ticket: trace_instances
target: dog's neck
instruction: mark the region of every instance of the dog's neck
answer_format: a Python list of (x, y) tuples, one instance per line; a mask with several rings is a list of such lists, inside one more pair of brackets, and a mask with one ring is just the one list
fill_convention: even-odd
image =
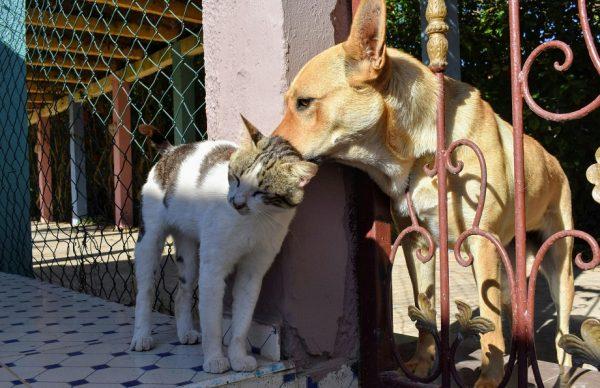
[(385, 93), (386, 111), (382, 120), (374, 130), (359, 141), (355, 141), (336, 151), (336, 158), (343, 163), (365, 171), (386, 194), (398, 205), (403, 201), (410, 173), (419, 175), (422, 171), (412, 171), (415, 165), (423, 165), (415, 161), (422, 158), (429, 159), (436, 151), (436, 130), (435, 126), (437, 82), (432, 72), (419, 61), (397, 50), (388, 49), (392, 75)]
[(384, 125), (381, 128), (358, 141), (351, 142), (339, 148), (335, 153), (335, 159), (342, 163), (359, 169), (367, 173), (385, 194), (386, 194), (395, 202), (401, 202), (406, 190), (408, 182), (408, 177), (414, 162), (413, 158), (405, 158), (398, 155), (381, 140), (385, 137), (386, 129)]
[(418, 159), (428, 154), (436, 153), (436, 105), (438, 86), (436, 77), (427, 67), (418, 60), (407, 54), (395, 49), (387, 49), (388, 57), (390, 61), (391, 71), (390, 81), (384, 93), (388, 113), (386, 142), (388, 146), (402, 157)]

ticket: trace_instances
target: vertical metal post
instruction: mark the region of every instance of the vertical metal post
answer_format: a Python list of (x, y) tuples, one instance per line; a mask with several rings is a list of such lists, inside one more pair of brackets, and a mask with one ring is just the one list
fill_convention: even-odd
[(113, 107), (113, 128), (114, 132), (113, 145), (113, 166), (115, 214), (115, 224), (119, 227), (125, 228), (133, 225), (132, 172), (132, 153), (131, 114), (129, 98), (129, 94), (130, 84), (113, 76), (112, 81)]
[(47, 117), (41, 117), (38, 121), (37, 136), (37, 142), (38, 176), (39, 198), (39, 205), (41, 217), (41, 220), (48, 222), (52, 220), (52, 192), (53, 188), (50, 153), (50, 138), (51, 128), (50, 119)]
[(526, 225), (525, 202), (524, 159), (523, 134), (523, 105), (519, 75), (521, 71), (520, 16), (519, 0), (509, 0), (510, 49), (511, 89), (512, 99), (512, 113), (514, 144), (514, 180), (515, 192), (514, 196), (515, 204), (515, 239), (517, 308), (518, 316), (513, 328), (515, 335), (518, 352), (518, 385), (524, 388), (527, 384), (527, 350), (532, 340), (528, 332), (527, 293), (526, 252)]
[(451, 378), (449, 326), (450, 305), (449, 286), (448, 243), (447, 183), (447, 166), (448, 155), (446, 147), (445, 124), (445, 110), (444, 75), (447, 63), (448, 42), (445, 35), (449, 29), (445, 21), (447, 10), (444, 0), (429, 0), (426, 11), (426, 18), (428, 22), (426, 32), (428, 36), (427, 51), (429, 58), (429, 67), (436, 75), (438, 82), (436, 129), (437, 135), (436, 156), (435, 160), (438, 183), (438, 207), (440, 274), (440, 305), (441, 327), (440, 333), (441, 341), (441, 365), (442, 387), (449, 387), (451, 383)]
[(193, 65), (193, 57), (186, 56), (181, 50), (180, 43), (178, 42), (173, 45), (172, 53), (173, 57), (172, 73), (173, 87), (173, 107), (175, 127), (174, 142), (177, 145), (195, 141), (196, 132), (195, 117), (195, 113), (198, 108), (197, 84), (195, 68)]
[(72, 225), (78, 225), (81, 221), (81, 219), (87, 216), (86, 164), (84, 142), (85, 120), (84, 111), (81, 103), (72, 101), (69, 107), (70, 145), (70, 165), (71, 187), (72, 215)]
[(25, 38), (26, 28), (25, 23), (26, 7), (25, 0), (2, 1), (0, 9), (0, 78), (0, 94), (3, 98), (0, 108), (0, 185), (0, 248), (0, 271), (32, 276), (32, 254), (30, 208), (28, 134), (29, 130), (26, 109), (25, 55), (26, 51)]

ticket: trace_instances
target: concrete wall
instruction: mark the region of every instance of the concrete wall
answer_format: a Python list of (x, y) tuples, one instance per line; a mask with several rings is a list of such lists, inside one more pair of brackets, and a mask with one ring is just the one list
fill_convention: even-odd
[[(238, 113), (242, 113), (268, 134), (272, 132), (281, 119), (283, 111), (283, 94), (296, 73), (309, 59), (323, 50), (345, 39), (349, 30), (351, 11), (350, 0), (287, 0), (233, 1), (205, 0), (203, 6), (206, 78), (206, 102), (208, 133), (210, 138), (240, 139), (242, 128)], [(351, 194), (351, 172), (338, 165), (325, 165), (308, 189), (305, 201), (300, 207), (280, 256), (265, 279), (256, 317), (281, 323), (283, 338), (282, 348), (284, 355), (306, 365), (318, 360), (335, 357), (354, 358), (358, 349), (356, 281), (354, 275), (354, 262), (355, 242), (349, 198)]]
[(280, 0), (263, 0), (257, 1), (235, 0), (228, 1), (207, 0), (203, 2), (203, 26), (205, 54), (205, 75), (207, 129), (209, 138), (223, 138), (236, 141), (242, 133), (240, 113), (244, 115), (267, 133), (272, 132), (280, 120), (283, 110), (281, 94), (287, 89), (287, 60), (286, 53), (288, 47), (283, 35), (283, 6)]
[(29, 208), (30, 206), (28, 144), (28, 126), (26, 108), (25, 55), (26, 50), (25, 39), (25, 0), (1, 0), (0, 5), (0, 75), (0, 136), (0, 247), (0, 271), (32, 276), (32, 252)]

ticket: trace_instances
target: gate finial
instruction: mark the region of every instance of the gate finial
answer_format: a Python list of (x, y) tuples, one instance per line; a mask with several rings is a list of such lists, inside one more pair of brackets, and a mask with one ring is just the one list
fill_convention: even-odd
[(440, 72), (444, 71), (447, 65), (448, 42), (445, 34), (450, 29), (445, 21), (447, 13), (446, 5), (444, 0), (429, 0), (426, 9), (426, 17), (428, 24), (425, 31), (428, 36), (427, 47), (427, 53), (429, 57), (429, 68), (435, 72)]

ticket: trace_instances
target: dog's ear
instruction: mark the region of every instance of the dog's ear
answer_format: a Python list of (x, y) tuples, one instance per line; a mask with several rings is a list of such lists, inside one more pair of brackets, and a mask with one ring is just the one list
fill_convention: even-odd
[(240, 113), (240, 116), (247, 131), (249, 136), (249, 138), (254, 145), (255, 145), (264, 137), (260, 131), (248, 120), (242, 115)]
[(350, 34), (346, 42), (343, 43), (344, 50), (348, 56), (359, 63), (359, 70), (366, 73), (364, 78), (371, 79), (376, 78), (384, 67), (386, 60), (386, 46), (385, 42), (386, 30), (386, 7), (385, 0), (362, 0), (355, 14), (352, 25)]

